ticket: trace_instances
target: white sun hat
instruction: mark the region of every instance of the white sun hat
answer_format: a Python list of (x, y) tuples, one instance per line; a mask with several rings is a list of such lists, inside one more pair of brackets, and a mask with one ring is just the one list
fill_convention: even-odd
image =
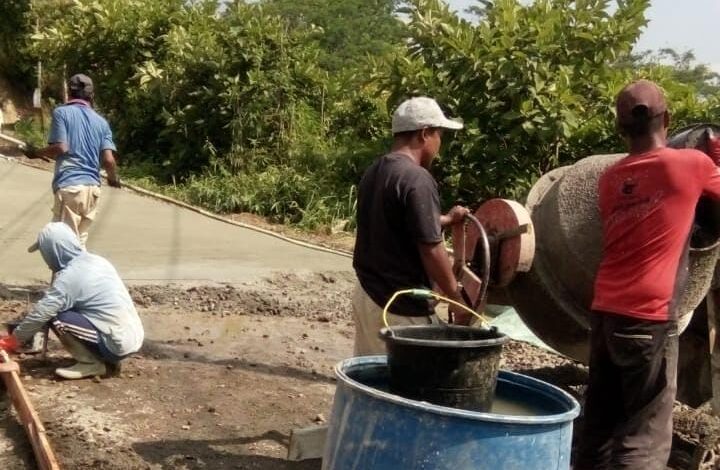
[(392, 121), (392, 133), (395, 134), (402, 132), (413, 131), (428, 128), (439, 128), (457, 130), (463, 128), (463, 123), (458, 120), (448, 119), (442, 111), (439, 105), (434, 99), (427, 97), (416, 97), (407, 100), (400, 104), (393, 114)]

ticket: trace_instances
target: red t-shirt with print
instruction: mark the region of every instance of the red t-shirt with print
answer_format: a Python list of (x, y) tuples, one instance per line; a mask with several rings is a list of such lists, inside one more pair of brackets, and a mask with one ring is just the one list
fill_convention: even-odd
[(628, 156), (606, 170), (599, 180), (599, 206), (603, 229), (603, 255), (595, 283), (593, 310), (620, 314), (648, 320), (663, 321), (673, 317), (672, 302), (684, 280), (678, 271), (685, 266), (680, 260), (686, 255), (696, 204), (702, 195), (720, 200), (720, 170), (706, 154), (698, 150), (661, 148), (649, 152)]

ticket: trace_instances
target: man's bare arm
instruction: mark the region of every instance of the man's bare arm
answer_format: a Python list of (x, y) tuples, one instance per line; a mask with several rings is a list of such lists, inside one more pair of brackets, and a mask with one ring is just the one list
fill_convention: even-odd
[(116, 160), (114, 154), (112, 150), (107, 149), (102, 151), (101, 158), (102, 167), (104, 168), (107, 174), (108, 184), (113, 187), (119, 187), (121, 186), (119, 178), (117, 174), (117, 165)]
[(453, 206), (448, 213), (440, 216), (440, 223), (443, 228), (463, 221), (466, 215), (470, 213), (468, 209), (462, 206)]
[[(440, 289), (445, 296), (457, 302), (464, 304), (464, 301), (458, 289), (458, 283), (452, 271), (452, 266), (443, 242), (433, 244), (417, 243), (423, 265), (428, 276)], [(452, 305), (449, 310), (453, 317), (454, 323), (463, 324), (468, 324), (472, 315), (457, 307)]]
[(53, 160), (69, 151), (69, 148), (67, 144), (63, 142), (59, 142), (57, 143), (53, 143), (46, 147), (38, 149), (30, 146), (24, 151), (25, 155), (29, 158), (38, 158), (49, 159)]

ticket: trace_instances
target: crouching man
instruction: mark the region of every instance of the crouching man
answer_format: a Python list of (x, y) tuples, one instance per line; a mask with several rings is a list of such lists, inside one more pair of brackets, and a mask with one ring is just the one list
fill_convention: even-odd
[(114, 267), (104, 258), (87, 252), (83, 249), (77, 236), (64, 222), (54, 222), (46, 225), (38, 235), (37, 242), (29, 248), (30, 252), (39, 250), (44, 260), (55, 275), (53, 283), (42, 298), (9, 336), (0, 337), (0, 348), (12, 352), (48, 324), (66, 349), (77, 362), (72, 367), (55, 369), (56, 374), (66, 379), (80, 379), (88, 377), (114, 375), (119, 371), (119, 363), (124, 358), (140, 349), (144, 336), (143, 327), (130, 296)]

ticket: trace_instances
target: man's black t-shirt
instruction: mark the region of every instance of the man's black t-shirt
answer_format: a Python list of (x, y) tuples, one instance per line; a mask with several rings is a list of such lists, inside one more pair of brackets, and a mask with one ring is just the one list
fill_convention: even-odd
[[(363, 288), (379, 306), (384, 307), (392, 294), (401, 289), (430, 287), (430, 282), (423, 266), (417, 244), (422, 243), (434, 244), (443, 241), (440, 223), (440, 205), (436, 182), (427, 170), (416, 164), (404, 155), (391, 153), (376, 160), (366, 171), (361, 181), (358, 192), (357, 231), (353, 265)], [(433, 313), (429, 301), (401, 295), (390, 308), (390, 312), (400, 315), (421, 316)]]

